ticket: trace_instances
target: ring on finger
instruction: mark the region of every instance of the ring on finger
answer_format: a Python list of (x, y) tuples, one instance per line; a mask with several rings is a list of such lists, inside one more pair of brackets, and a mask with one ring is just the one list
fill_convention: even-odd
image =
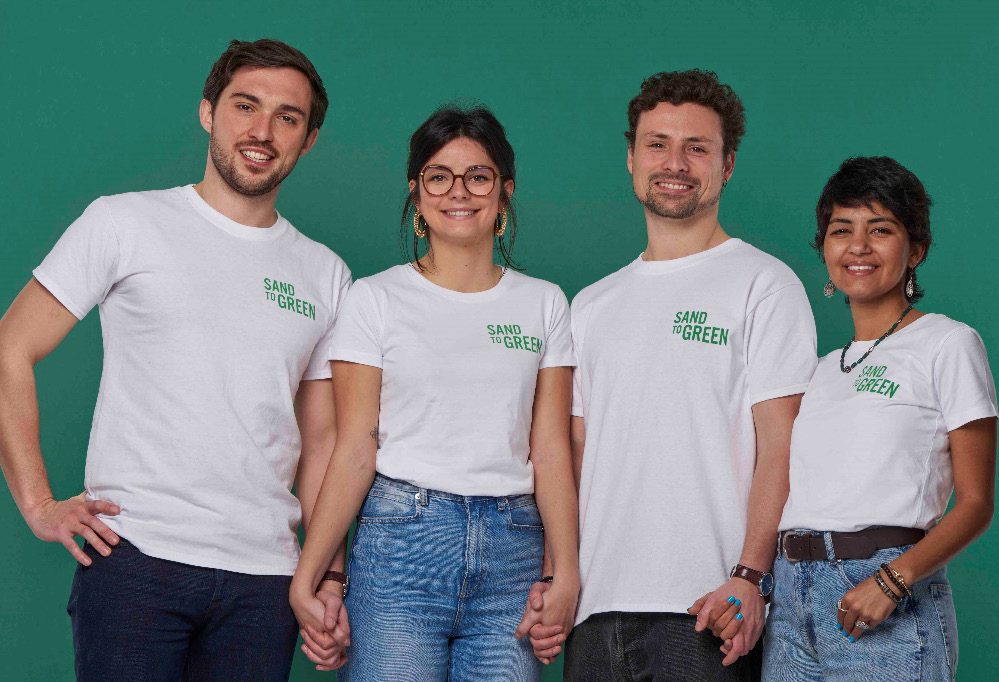
[(869, 625), (865, 622), (861, 620), (858, 620), (855, 622), (855, 626), (865, 631), (869, 629)]
[(836, 602), (837, 610), (840, 612), (846, 613), (849, 610), (842, 607), (842, 599), (841, 599)]

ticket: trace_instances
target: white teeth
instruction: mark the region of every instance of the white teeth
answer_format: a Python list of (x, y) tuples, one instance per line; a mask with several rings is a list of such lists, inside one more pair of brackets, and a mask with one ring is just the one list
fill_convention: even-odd
[(674, 190), (686, 190), (692, 187), (689, 185), (672, 183), (664, 182), (659, 182), (658, 185)]
[(445, 211), (446, 214), (453, 217), (465, 217), (470, 216), (475, 212), (471, 210), (454, 210), (452, 211)]
[(254, 151), (248, 150), (242, 150), (241, 153), (246, 157), (252, 160), (261, 161), (259, 162), (270, 160), (272, 157), (262, 153)]
[(875, 266), (847, 266), (848, 271), (873, 271), (875, 268)]

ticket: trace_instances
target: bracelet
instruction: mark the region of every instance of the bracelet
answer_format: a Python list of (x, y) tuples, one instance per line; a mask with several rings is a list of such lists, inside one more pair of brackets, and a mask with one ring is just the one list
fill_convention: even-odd
[(911, 596), (911, 591), (908, 587), (903, 576), (888, 563), (882, 563), (881, 568), (885, 573), (885, 574), (904, 596)]
[(320, 583), (327, 581), (334, 581), (342, 584), (342, 598), (346, 598), (348, 591), (349, 577), (346, 573), (329, 570), (324, 573)]
[(550, 584), (554, 582), (554, 576), (552, 575), (548, 575), (543, 577), (538, 581), (538, 582)]
[(882, 590), (892, 601), (896, 605), (900, 604), (902, 598), (892, 591), (881, 576), (879, 569), (872, 575), (876, 582)]

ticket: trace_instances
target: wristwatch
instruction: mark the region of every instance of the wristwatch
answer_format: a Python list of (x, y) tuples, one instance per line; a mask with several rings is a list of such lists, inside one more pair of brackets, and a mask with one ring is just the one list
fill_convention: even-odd
[(736, 564), (732, 569), (729, 576), (741, 578), (757, 586), (760, 595), (768, 604), (774, 587), (774, 579), (771, 573), (758, 571), (740, 564)]
[(341, 583), (342, 585), (342, 598), (346, 598), (348, 592), (349, 580), (349, 576), (345, 573), (337, 571), (327, 570), (320, 582), (324, 582), (328, 580)]

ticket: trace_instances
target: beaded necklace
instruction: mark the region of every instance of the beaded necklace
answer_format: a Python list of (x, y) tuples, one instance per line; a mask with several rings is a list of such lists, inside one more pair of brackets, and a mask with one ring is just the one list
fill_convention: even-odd
[(877, 339), (863, 355), (857, 360), (848, 366), (844, 364), (846, 353), (853, 343), (853, 338), (843, 347), (840, 359), (840, 368), (843, 373), (849, 373), (858, 365), (865, 360), (882, 341), (892, 334), (905, 317), (913, 308), (911, 304), (902, 312), (901, 315), (889, 329)]

